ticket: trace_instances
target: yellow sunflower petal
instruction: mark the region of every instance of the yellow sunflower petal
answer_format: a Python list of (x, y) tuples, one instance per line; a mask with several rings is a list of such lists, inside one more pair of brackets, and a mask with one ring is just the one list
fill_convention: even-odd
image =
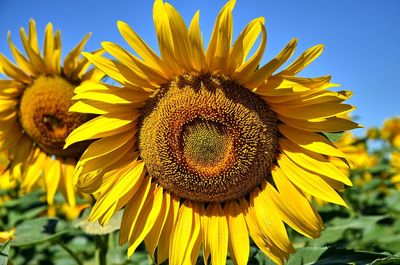
[(173, 36), (175, 34), (171, 29), (167, 12), (166, 12), (164, 4), (162, 0), (155, 0), (153, 7), (153, 17), (156, 33), (158, 40), (159, 48), (162, 60), (168, 67), (173, 73), (178, 74), (182, 73), (183, 69), (177, 64), (184, 58), (175, 58), (175, 54)]
[[(278, 189), (278, 193), (271, 185), (267, 185), (267, 191), (270, 195), (271, 201), (284, 221), (298, 232), (308, 237), (314, 238), (319, 237), (321, 231), (323, 227), (322, 219), (312, 206), (304, 195), (292, 184), (279, 167), (275, 167), (271, 174)], [(284, 203), (289, 201), (294, 203)]]
[[(130, 76), (131, 72), (126, 66), (122, 66), (120, 63), (114, 62), (106, 58), (86, 52), (82, 52), (82, 55), (86, 57), (89, 61), (109, 76), (114, 79), (118, 82), (128, 87), (128, 88), (132, 88), (136, 91), (138, 87), (130, 81), (123, 75), (125, 74), (129, 76)], [(146, 85), (148, 85), (147, 82)]]
[(34, 186), (42, 173), (43, 164), (44, 164), (46, 158), (46, 154), (39, 149), (37, 148), (27, 164), (29, 166), (24, 173), (23, 179), (24, 179), (21, 185), (21, 189), (24, 191), (29, 192)]
[(193, 209), (192, 204), (189, 200), (186, 200), (181, 206), (179, 210), (178, 216), (171, 235), (170, 241), (169, 260), (169, 264), (174, 265), (183, 264), (187, 264), (188, 260), (184, 257), (190, 258), (193, 248), (194, 247), (198, 237), (200, 236), (200, 228), (198, 219), (197, 220)]
[[(10, 162), (11, 174), (18, 180), (22, 179), (23, 166), (25, 162), (28, 158), (30, 153), (31, 153), (33, 146), (33, 144), (31, 140), (26, 136), (21, 136), (19, 142), (18, 140), (18, 145), (14, 145), (9, 151), (13, 158)], [(15, 137), (18, 138), (20, 137)]]
[(240, 206), (245, 214), (245, 218), (249, 233), (254, 242), (260, 249), (264, 253), (276, 263), (280, 265), (284, 264), (282, 258), (284, 255), (276, 246), (272, 244), (269, 238), (265, 232), (259, 227), (256, 216), (255, 217), (255, 212), (251, 210), (246, 200), (240, 200)]
[(31, 78), (23, 71), (14, 64), (7, 59), (4, 55), (0, 53), (0, 72), (14, 79), (24, 83), (29, 83), (31, 82)]
[(76, 45), (76, 47), (71, 50), (69, 54), (65, 57), (64, 64), (64, 72), (67, 76), (71, 76), (77, 65), (78, 61), (78, 59), (83, 49), (91, 35), (91, 33), (88, 33), (81, 41), (80, 43)]
[[(0, 115), (0, 130), (4, 132), (7, 131), (9, 131), (12, 126), (15, 126), (15, 122), (16, 123), (20, 122), (18, 120), (17, 114), (15, 111), (12, 111), (8, 112), (4, 112), (7, 113), (5, 116), (1, 117)], [(11, 114), (7, 114), (9, 113)]]
[(263, 84), (253, 92), (260, 95), (268, 102), (275, 103), (281, 103), (295, 100), (299, 98), (307, 96), (330, 88), (340, 86), (337, 84), (331, 83), (329, 82), (330, 78), (329, 76), (325, 76), (312, 79), (302, 79), (284, 76), (283, 78), (274, 76), (269, 79), (267, 83)]
[(232, 11), (235, 5), (236, 0), (229, 0), (224, 6), (218, 14), (206, 53), (206, 57), (207, 63), (209, 68), (215, 70), (225, 70), (226, 61), (229, 55), (230, 48), (232, 36)]
[(142, 82), (148, 82), (149, 86), (154, 85), (166, 83), (168, 81), (167, 76), (163, 73), (147, 65), (124, 49), (118, 45), (111, 42), (102, 42), (102, 45), (105, 50), (116, 58), (131, 69), (137, 76), (136, 78), (142, 79), (141, 83)]
[(68, 136), (65, 141), (66, 143), (64, 147), (65, 149), (72, 144), (80, 141), (94, 139), (114, 135), (131, 129), (135, 126), (134, 124), (140, 113), (128, 113), (110, 116), (105, 115), (99, 116), (95, 118), (80, 126), (72, 132)]
[(201, 33), (199, 23), (199, 11), (197, 11), (193, 17), (189, 27), (188, 35), (192, 49), (192, 54), (193, 66), (195, 70), (200, 71), (204, 70), (206, 67), (206, 61)]
[(75, 100), (84, 99), (95, 100), (101, 102), (109, 103), (114, 104), (128, 104), (142, 102), (150, 98), (151, 94), (147, 93), (143, 91), (133, 92), (126, 88), (114, 87), (110, 87), (103, 84), (89, 82), (91, 83), (85, 83), (75, 89), (75, 92), (80, 92), (71, 99)]
[(310, 132), (339, 132), (357, 128), (362, 128), (358, 124), (352, 121), (345, 119), (334, 117), (325, 118), (321, 119), (309, 119), (311, 120), (295, 119), (289, 118), (278, 114), (279, 121), (280, 120), (294, 128)]
[(228, 244), (230, 256), (236, 265), (246, 265), (248, 261), (250, 249), (249, 235), (243, 213), (238, 204), (234, 201), (229, 201), (225, 206), (225, 214), (228, 220), (229, 238)]
[[(75, 68), (74, 70), (73, 68), (72, 76), (76, 76), (78, 78), (82, 78), (80, 79), (85, 80), (89, 79), (86, 77), (91, 74), (89, 73), (100, 72), (96, 68), (92, 68), (92, 69), (88, 71), (88, 70), (91, 65), (91, 63), (84, 57), (80, 57)], [(99, 49), (92, 52), (91, 53), (96, 56), (104, 54), (105, 50), (102, 48)], [(92, 79), (95, 80), (100, 80), (103, 78), (98, 78), (100, 79)], [(93, 76), (93, 75), (94, 74), (90, 75)], [(85, 76), (86, 78), (83, 77)]]
[(250, 88), (254, 88), (259, 86), (260, 85), (265, 81), (281, 66), (291, 57), (294, 52), (297, 45), (297, 39), (292, 39), (280, 53), (272, 60), (251, 74), (246, 85), (246, 87)]
[(347, 176), (336, 167), (332, 164), (322, 155), (312, 152), (303, 149), (298, 146), (290, 141), (285, 139), (280, 139), (279, 142), (283, 152), (294, 162), (309, 170), (339, 181), (349, 186), (352, 186), (352, 184), (348, 176)]
[(271, 109), (272, 109), (277, 113), (284, 116), (295, 119), (305, 119), (326, 118), (336, 116), (342, 114), (347, 113), (355, 109), (353, 106), (347, 104), (329, 103), (324, 103), (311, 105), (301, 106), (291, 106), (288, 102), (285, 106), (272, 104), (270, 104)]
[[(120, 210), (131, 200), (134, 195), (133, 190), (131, 191), (133, 192), (129, 192), (120, 197), (119, 199), (114, 201), (111, 206), (102, 213), (99, 215), (99, 219), (98, 220), (100, 225), (104, 226), (105, 225), (110, 221), (114, 214), (115, 214)], [(97, 191), (101, 194), (105, 194), (114, 184), (114, 179), (109, 176), (105, 176), (103, 180), (102, 187)], [(118, 176), (118, 173), (112, 176)]]
[[(73, 112), (88, 113), (100, 115), (108, 113), (115, 111), (115, 106), (116, 105), (107, 103), (91, 100), (80, 100), (76, 102), (69, 108), (68, 112)], [(126, 109), (124, 107), (117, 108), (117, 112), (121, 112)]]
[(229, 65), (226, 71), (227, 75), (229, 76), (239, 67), (244, 63), (247, 56), (250, 50), (253, 46), (258, 37), (261, 32), (261, 25), (264, 24), (265, 20), (262, 16), (253, 20), (248, 24), (238, 37), (233, 45), (230, 50), (229, 57)]
[(131, 234), (129, 239), (128, 252), (128, 256), (131, 256), (139, 245), (150, 231), (156, 221), (161, 209), (162, 204), (163, 200), (163, 187), (157, 187), (156, 189), (156, 185), (154, 182), (150, 190), (149, 195), (140, 213), (141, 216), (146, 216), (146, 218), (139, 218), (136, 223)]
[(69, 206), (74, 207), (76, 206), (75, 193), (75, 189), (72, 183), (72, 179), (74, 172), (75, 165), (75, 161), (72, 159), (66, 159), (61, 165), (61, 176), (59, 184), (60, 191), (63, 195), (67, 202)]
[(180, 66), (185, 68), (187, 70), (192, 70), (193, 66), (192, 61), (186, 58), (192, 58), (192, 51), (187, 27), (183, 19), (179, 13), (175, 9), (175, 8), (168, 3), (164, 3), (164, 12), (166, 13), (169, 23), (171, 29), (173, 42), (174, 46), (174, 52), (175, 58)]
[(25, 86), (25, 85), (15, 80), (4, 80), (0, 79), (0, 92), (2, 95), (8, 93), (8, 90), (13, 93), (17, 93), (21, 91)]
[(159, 244), (157, 250), (157, 263), (160, 264), (166, 260), (168, 258), (170, 246), (170, 240), (172, 236), (174, 226), (178, 217), (178, 213), (180, 208), (180, 205), (179, 198), (175, 197), (175, 196), (171, 195), (171, 200), (168, 215), (161, 233), (159, 241), (163, 244)]
[(307, 66), (322, 53), (324, 46), (320, 44), (310, 48), (301, 55), (292, 63), (285, 69), (281, 72), (280, 71), (279, 75), (286, 75), (293, 76), (295, 75), (302, 70)]
[[(5, 150), (9, 149), (13, 147), (18, 143), (22, 136), (20, 124), (18, 122), (14, 122), (3, 134), (0, 134), (0, 148), (1, 150)], [(9, 136), (13, 135), (12, 136), (14, 137), (7, 137)]]
[(54, 48), (52, 58), (51, 68), (53, 72), (59, 75), (61, 72), (61, 51), (62, 47), (61, 40), (61, 34), (60, 30), (57, 30), (54, 37)]
[(287, 255), (286, 253), (292, 253), (295, 251), (289, 239), (287, 234), (286, 229), (281, 219), (274, 208), (271, 204), (271, 200), (268, 193), (266, 189), (266, 185), (270, 185), (269, 183), (265, 185), (265, 182), (261, 191), (257, 187), (250, 195), (250, 210), (254, 215), (257, 220), (258, 225), (265, 235), (270, 238), (271, 243), (274, 245)]
[(151, 178), (146, 177), (138, 190), (129, 202), (126, 204), (123, 215), (120, 228), (119, 242), (121, 245), (127, 243), (132, 233), (138, 219), (140, 215), (140, 212), (144, 205), (149, 193), (151, 184)]
[(301, 130), (282, 124), (278, 126), (279, 131), (288, 139), (294, 143), (305, 149), (318, 153), (333, 156), (342, 157), (346, 157), (346, 155), (338, 149), (328, 140), (324, 137), (318, 134)]
[[(47, 67), (43, 59), (40, 55), (40, 50), (39, 52), (36, 35), (36, 31), (35, 29), (33, 36), (34, 34), (35, 38), (31, 38), (31, 27), (30, 29), (28, 38), (27, 39), (25, 31), (22, 27), (20, 30), (20, 35), (22, 43), (27, 55), (30, 60), (31, 63), (37, 70), (38, 71), (42, 73), (47, 73)], [(31, 41), (35, 39), (36, 41)], [(32, 44), (35, 43), (36, 42), (36, 44)], [(31, 26), (32, 22), (30, 25)]]
[(279, 166), (283, 172), (296, 186), (305, 191), (313, 196), (320, 198), (327, 201), (347, 207), (346, 203), (344, 201), (334, 189), (323, 179), (314, 172), (308, 171), (297, 165), (285, 155), (281, 155), (278, 161)]
[(45, 169), (44, 173), (47, 197), (47, 203), (51, 206), (54, 202), (54, 197), (57, 191), (61, 175), (61, 167), (60, 162), (58, 159), (54, 159), (54, 161), (51, 157), (47, 157), (47, 161), (46, 164), (48, 165)]
[(89, 193), (94, 192), (100, 188), (99, 184), (100, 185), (104, 184), (104, 179), (100, 177), (96, 177), (95, 173), (99, 174), (104, 171), (109, 170), (115, 165), (122, 166), (127, 159), (132, 159), (134, 162), (139, 154), (131, 149), (134, 144), (134, 141), (128, 141), (126, 144), (116, 149), (109, 152), (105, 155), (93, 158), (89, 160), (83, 162), (79, 161), (76, 166), (74, 181), (75, 184), (81, 191)]
[[(260, 22), (261, 26), (262, 38), (261, 42), (258, 48), (252, 57), (238, 68), (233, 75), (233, 78), (237, 80), (241, 83), (246, 87), (249, 88), (253, 88), (253, 86), (260, 80), (256, 80), (252, 75), (252, 73), (256, 70), (259, 65), (263, 55), (265, 49), (266, 43), (266, 38), (267, 38), (265, 26)], [(264, 83), (265, 80), (260, 81)]]
[(170, 72), (161, 59), (154, 52), (129, 26), (129, 25), (122, 21), (118, 21), (117, 25), (120, 32), (123, 37), (126, 41), (144, 61), (147, 64), (151, 67), (165, 73), (169, 76)]
[[(113, 136), (108, 137), (104, 137), (90, 144), (83, 154), (80, 159), (81, 162), (84, 162), (89, 159), (90, 160), (98, 157), (103, 156), (115, 150), (116, 150), (124, 145), (134, 137), (134, 132), (128, 131), (130, 132), (127, 132), (121, 133), (117, 139)], [(135, 139), (132, 140), (135, 141)]]
[(1, 100), (0, 103), (0, 112), (5, 112), (15, 108), (15, 107), (19, 102), (16, 100)]
[(228, 248), (228, 240), (229, 234), (227, 221), (222, 209), (220, 203), (211, 203), (206, 210), (202, 218), (206, 220), (203, 221), (205, 225), (204, 230), (207, 235), (204, 239), (204, 244), (208, 246), (211, 256), (211, 260), (212, 264), (225, 264)]
[(37, 75), (38, 72), (36, 70), (31, 64), (20, 51), (16, 48), (11, 39), (11, 32), (8, 32), (8, 40), (9, 46), (11, 50), (16, 62), (23, 70), (24, 71), (30, 75)]
[(110, 208), (112, 204), (127, 193), (129, 192), (133, 194), (136, 192), (143, 180), (144, 176), (144, 162), (139, 162), (129, 170), (122, 175), (116, 183), (112, 186), (110, 190), (105, 193), (105, 195), (101, 195), (93, 207), (88, 220), (91, 221), (97, 220), (102, 214)]
[(44, 61), (46, 62), (47, 68), (51, 71), (48, 71), (52, 73), (55, 69), (53, 58), (54, 52), (54, 44), (53, 29), (53, 25), (50, 23), (46, 25), (43, 49), (43, 53)]
[[(185, 263), (191, 264), (195, 264), (197, 261), (199, 255), (202, 242), (202, 236), (201, 229), (200, 227), (199, 235), (196, 237), (192, 237), (190, 244), (190, 246), (194, 245), (193, 246), (191, 253), (187, 252), (187, 254), (185, 257)], [(193, 207), (194, 211), (194, 220), (196, 224), (201, 224), (201, 214), (203, 210), (203, 205), (200, 203), (194, 203)]]
[(40, 50), (39, 49), (39, 45), (37, 36), (36, 23), (34, 19), (30, 19), (29, 24), (28, 38), (29, 44), (35, 52), (39, 54)]
[(148, 234), (145, 239), (145, 243), (146, 249), (150, 256), (153, 261), (154, 261), (154, 253), (157, 246), (159, 242), (160, 238), (162, 232), (168, 216), (171, 203), (171, 196), (170, 194), (166, 192), (163, 196), (163, 201), (160, 212), (155, 223), (153, 227)]
[[(307, 95), (302, 96), (296, 99), (293, 99), (285, 102), (285, 104), (291, 107), (302, 107), (319, 104), (326, 103), (340, 103), (350, 98), (352, 94), (348, 91), (341, 91), (337, 92), (331, 91), (319, 91), (316, 93), (314, 93)], [(271, 105), (275, 105), (276, 106), (280, 104), (278, 104), (270, 103)]]

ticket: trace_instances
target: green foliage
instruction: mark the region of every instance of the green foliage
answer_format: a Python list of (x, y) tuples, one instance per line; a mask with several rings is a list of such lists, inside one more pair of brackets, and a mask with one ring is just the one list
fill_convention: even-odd
[(61, 235), (67, 233), (70, 229), (64, 221), (54, 218), (40, 217), (35, 219), (25, 221), (18, 225), (16, 227), (15, 239), (11, 241), (12, 246), (26, 247), (27, 246), (33, 246), (40, 243), (50, 241), (54, 241), (61, 237)]
[(389, 257), (389, 255), (379, 253), (364, 251), (358, 251), (346, 249), (331, 248), (325, 247), (309, 247), (307, 248), (299, 248), (295, 254), (291, 256), (289, 260), (287, 265), (309, 264), (322, 265), (350, 264), (356, 264), (360, 265), (364, 264), (368, 264), (378, 259), (381, 259)]
[(8, 263), (8, 259), (10, 248), (10, 243), (8, 242), (0, 246), (0, 265), (7, 265)]
[(332, 142), (337, 142), (342, 137), (344, 132), (325, 132), (322, 134)]
[(122, 217), (123, 211), (121, 210), (114, 215), (106, 225), (102, 226), (97, 222), (90, 222), (87, 220), (88, 214), (84, 214), (82, 218), (80, 218), (78, 222), (77, 222), (80, 229), (86, 233), (92, 235), (104, 235), (109, 234), (115, 231), (119, 230)]

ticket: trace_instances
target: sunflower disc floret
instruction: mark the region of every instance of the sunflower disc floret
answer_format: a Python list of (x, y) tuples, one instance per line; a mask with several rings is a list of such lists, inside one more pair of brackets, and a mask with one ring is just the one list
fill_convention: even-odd
[(172, 193), (191, 200), (203, 202), (219, 202), (243, 197), (263, 180), (267, 178), (276, 159), (278, 148), (278, 136), (276, 114), (270, 110), (267, 104), (255, 94), (223, 76), (206, 74), (195, 76), (187, 75), (179, 76), (173, 81), (161, 87), (157, 95), (146, 103), (143, 109), (143, 121), (139, 131), (139, 148), (141, 156), (146, 164), (146, 168), (149, 173), (159, 184)]
[(25, 91), (22, 95), (18, 113), (21, 125), (23, 129), (40, 148), (49, 155), (57, 155), (67, 157), (77, 157), (83, 152), (84, 146), (80, 145), (74, 145), (67, 149), (63, 149), (66, 138), (71, 131), (88, 120), (88, 115), (67, 112), (72, 103), (71, 99), (74, 94), (74, 89), (76, 86), (59, 76), (40, 76), (35, 80), (31, 86), (27, 87)]

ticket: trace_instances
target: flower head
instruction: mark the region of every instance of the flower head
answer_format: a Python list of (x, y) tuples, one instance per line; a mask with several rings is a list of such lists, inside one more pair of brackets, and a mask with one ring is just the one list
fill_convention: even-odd
[(14, 227), (13, 229), (11, 229), (7, 231), (1, 231), (0, 234), (0, 243), (4, 243), (9, 241), (13, 239), (14, 239), (15, 229)]
[(9, 32), (8, 40), (11, 51), (17, 64), (10, 61), (4, 55), (0, 53), (0, 72), (10, 78), (0, 80), (0, 89), (1, 93), (0, 102), (0, 117), (1, 121), (0, 132), (1, 150), (8, 151), (10, 163), (10, 174), (21, 182), (21, 189), (28, 192), (34, 187), (42, 184), (47, 193), (47, 200), (49, 204), (53, 203), (55, 192), (59, 189), (71, 206), (75, 205), (74, 189), (72, 185), (72, 176), (75, 164), (87, 143), (78, 144), (63, 150), (66, 136), (74, 129), (91, 118), (91, 115), (67, 112), (72, 103), (73, 89), (85, 81), (98, 81), (105, 75), (94, 69), (87, 71), (91, 64), (86, 58), (81, 58), (80, 54), (90, 35), (89, 34), (66, 56), (63, 64), (61, 64), (61, 39), (60, 30), (53, 34), (53, 27), (50, 22), (46, 28), (42, 52), (39, 47), (35, 21), (31, 20), (29, 24), (28, 36), (23, 28), (21, 28), (21, 40), (26, 53), (25, 56), (13, 43)]
[[(100, 195), (88, 219), (106, 223), (115, 212), (125, 207), (120, 229), (120, 244), (128, 243), (128, 254), (132, 255), (139, 244), (144, 240), (148, 252), (159, 264), (169, 258), (170, 264), (194, 264), (202, 245), (205, 260), (211, 259), (213, 265), (225, 264), (228, 252), (235, 264), (247, 264), (249, 253), (249, 235), (261, 250), (278, 263), (282, 263), (294, 249), (286, 232), (285, 223), (307, 237), (318, 237), (323, 225), (320, 217), (304, 195), (309, 194), (330, 202), (345, 205), (344, 201), (336, 191), (352, 183), (343, 172), (328, 162), (328, 155), (344, 159), (345, 155), (321, 133), (347, 130), (359, 126), (353, 122), (335, 116), (351, 111), (355, 107), (341, 103), (352, 95), (347, 91), (334, 92), (327, 89), (337, 86), (331, 83), (329, 76), (313, 78), (297, 77), (298, 73), (322, 53), (323, 45), (318, 45), (307, 50), (282, 71), (277, 71), (293, 54), (298, 40), (293, 39), (275, 58), (265, 65), (260, 65), (266, 43), (266, 31), (263, 18), (256, 18), (247, 25), (232, 45), (232, 10), (236, 1), (229, 1), (222, 9), (217, 18), (208, 48), (204, 51), (199, 24), (199, 12), (195, 14), (188, 29), (180, 15), (170, 4), (155, 0), (153, 17), (161, 55), (157, 55), (126, 23), (118, 22), (120, 33), (134, 50), (136, 55), (111, 42), (104, 42), (103, 47), (115, 60), (96, 55), (84, 54), (93, 64), (122, 85), (121, 87), (98, 83), (85, 84), (75, 89), (77, 102), (69, 109), (74, 112), (99, 114), (99, 116), (75, 129), (66, 139), (66, 147), (83, 140), (98, 139), (89, 146), (77, 164), (75, 183), (80, 191)], [(260, 43), (253, 55), (249, 54), (260, 35)]]
[(386, 140), (395, 147), (400, 148), (400, 117), (396, 117), (385, 120), (384, 124), (381, 130), (381, 135), (382, 139)]
[(391, 166), (394, 172), (394, 174), (391, 178), (391, 182), (395, 185), (398, 190), (400, 190), (400, 152), (398, 151), (393, 151), (391, 154)]

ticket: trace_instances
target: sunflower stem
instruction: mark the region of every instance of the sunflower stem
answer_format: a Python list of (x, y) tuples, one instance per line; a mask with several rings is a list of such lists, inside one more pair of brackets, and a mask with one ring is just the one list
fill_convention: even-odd
[(106, 258), (108, 250), (108, 243), (109, 235), (99, 236), (101, 235), (97, 236), (96, 237), (96, 259), (98, 264), (101, 265), (107, 265), (107, 260)]
[(65, 243), (61, 241), (58, 241), (58, 243), (61, 247), (62, 248), (75, 260), (78, 265), (83, 265), (83, 263), (79, 258)]

